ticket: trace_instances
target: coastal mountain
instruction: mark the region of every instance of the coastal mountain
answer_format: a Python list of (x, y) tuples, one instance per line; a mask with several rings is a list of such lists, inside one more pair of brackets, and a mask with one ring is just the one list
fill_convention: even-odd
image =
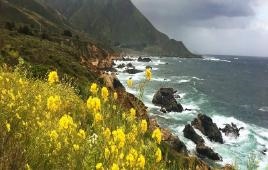
[(152, 55), (176, 56), (185, 57), (197, 57), (193, 54), (184, 46), (182, 42), (171, 39), (166, 35), (157, 30), (150, 22), (133, 4), (130, 0), (38, 0), (49, 5), (50, 7), (55, 9), (67, 19), (75, 28), (86, 32), (96, 39), (108, 44), (108, 45), (122, 49), (130, 49), (136, 51), (140, 51)]

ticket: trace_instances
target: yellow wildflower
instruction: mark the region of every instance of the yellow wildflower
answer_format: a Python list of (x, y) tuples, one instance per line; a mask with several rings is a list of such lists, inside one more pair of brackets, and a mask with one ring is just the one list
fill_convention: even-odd
[(124, 148), (123, 147), (125, 143), (125, 135), (122, 129), (120, 128), (116, 130), (115, 130), (112, 132), (114, 140), (114, 141), (118, 143), (118, 147), (120, 148)]
[(137, 165), (142, 169), (144, 169), (145, 163), (145, 157), (141, 154), (140, 153), (138, 160), (137, 161)]
[(32, 169), (28, 163), (25, 165), (25, 170), (31, 170)]
[(124, 157), (124, 153), (121, 153), (119, 156), (120, 159), (123, 159)]
[(118, 95), (117, 92), (114, 92), (113, 95), (114, 100), (117, 100), (118, 99)]
[(80, 148), (78, 144), (74, 144), (73, 147), (75, 151), (78, 151)]
[(78, 133), (78, 136), (82, 138), (83, 139), (87, 138), (86, 137), (86, 134), (84, 130), (82, 129), (80, 129)]
[(103, 165), (102, 163), (97, 163), (96, 168), (96, 170), (104, 170)]
[(152, 76), (151, 68), (146, 68), (145, 72), (145, 76), (147, 80), (151, 80)]
[(87, 107), (95, 113), (101, 110), (101, 102), (99, 98), (97, 97), (93, 97), (93, 98), (90, 96), (87, 101)]
[(162, 159), (162, 153), (160, 149), (158, 147), (157, 150), (155, 154), (156, 162), (157, 163), (161, 161)]
[(57, 140), (58, 136), (58, 133), (54, 130), (52, 130), (49, 135), (52, 141), (53, 140)]
[(104, 153), (105, 159), (109, 160), (108, 159), (110, 155), (110, 152), (108, 148), (106, 146)]
[(94, 122), (97, 123), (103, 120), (103, 116), (99, 113), (96, 113), (94, 117)]
[(56, 150), (60, 150), (61, 148), (61, 143), (59, 141), (56, 145)]
[(152, 136), (152, 138), (155, 139), (155, 140), (159, 145), (162, 139), (162, 134), (159, 128), (157, 128), (153, 131)]
[(140, 124), (140, 129), (142, 134), (144, 134), (147, 130), (147, 121), (143, 119)]
[(110, 129), (108, 128), (107, 127), (103, 133), (104, 136), (107, 141), (110, 139), (111, 133)]
[(129, 78), (127, 81), (127, 85), (130, 89), (133, 85), (133, 81), (132, 78)]
[(98, 90), (98, 85), (96, 83), (92, 83), (90, 88), (90, 92), (94, 93), (92, 94), (97, 94)]
[(111, 168), (111, 170), (119, 170), (119, 166), (116, 164), (114, 162)]
[(6, 126), (7, 132), (10, 132), (11, 128), (11, 125), (7, 122), (6, 121)]
[(54, 96), (50, 96), (47, 100), (47, 106), (48, 110), (55, 112), (58, 110), (59, 110), (59, 109), (61, 105), (61, 101), (60, 96), (56, 96), (58, 95)]
[(59, 82), (59, 80), (58, 75), (56, 71), (51, 71), (48, 76), (48, 82), (51, 84), (58, 82)]
[(75, 127), (76, 126), (74, 122), (73, 121), (72, 117), (68, 115), (64, 114), (66, 115), (63, 115), (60, 119), (58, 123), (59, 124), (59, 128), (62, 129), (67, 129), (71, 127)]
[(136, 113), (136, 111), (133, 107), (132, 109), (131, 107), (130, 112), (129, 120), (132, 121), (135, 119)]
[(104, 86), (101, 90), (101, 95), (105, 102), (106, 101), (108, 100), (109, 92), (107, 88), (105, 87)]

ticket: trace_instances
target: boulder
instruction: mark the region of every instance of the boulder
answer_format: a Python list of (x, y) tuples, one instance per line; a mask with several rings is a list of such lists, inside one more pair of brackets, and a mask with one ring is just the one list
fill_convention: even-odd
[(199, 135), (198, 135), (190, 124), (186, 124), (188, 125), (185, 125), (185, 127), (183, 131), (184, 137), (185, 137), (191, 140), (196, 144), (204, 144), (205, 142), (203, 138)]
[(222, 158), (219, 154), (215, 152), (209, 147), (202, 144), (198, 145), (196, 145), (196, 150), (199, 155), (199, 156), (203, 157), (201, 156), (205, 157), (209, 158), (209, 159), (217, 161), (222, 160)]
[(219, 143), (223, 143), (222, 135), (220, 131), (215, 123), (213, 123), (212, 119), (208, 116), (204, 114), (198, 114), (198, 117), (194, 119), (191, 123), (191, 125), (198, 129), (206, 136), (212, 141), (219, 142)]
[(146, 58), (145, 56), (145, 58), (139, 57), (138, 60), (140, 62), (150, 62), (153, 61), (149, 58)]
[(129, 68), (135, 68), (132, 63), (128, 63), (126, 66)]
[(127, 69), (123, 72), (126, 72), (130, 74), (136, 74), (142, 72), (143, 72), (143, 71), (135, 69), (136, 68), (130, 68), (132, 69)]
[(116, 89), (121, 89), (125, 90), (125, 88), (121, 82), (120, 82), (118, 78), (114, 78), (113, 81), (113, 88)]
[(129, 58), (122, 57), (122, 61), (133, 61), (133, 59)]
[(170, 111), (177, 112), (182, 112), (183, 110), (183, 108), (181, 104), (177, 102), (173, 94), (177, 92), (172, 88), (161, 88), (154, 94), (153, 98), (152, 103), (157, 106), (161, 106), (160, 107), (165, 109), (168, 112), (172, 112)]
[(229, 124), (225, 124), (225, 127), (223, 128), (219, 128), (219, 130), (223, 132), (223, 134), (224, 132), (226, 136), (230, 136), (231, 135), (235, 137), (239, 137), (240, 133), (239, 133), (241, 129), (245, 129), (242, 127), (239, 128), (233, 123)]
[(123, 63), (121, 64), (120, 64), (116, 67), (119, 68), (124, 68), (125, 66), (125, 64)]

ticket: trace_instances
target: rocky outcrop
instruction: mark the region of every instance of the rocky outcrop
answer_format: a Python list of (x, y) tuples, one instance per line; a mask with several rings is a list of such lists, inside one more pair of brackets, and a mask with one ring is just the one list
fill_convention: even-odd
[(145, 58), (139, 57), (138, 60), (140, 62), (151, 62), (152, 60), (150, 58), (144, 57)]
[(239, 137), (240, 133), (239, 133), (241, 129), (245, 129), (242, 127), (239, 128), (233, 123), (229, 124), (225, 124), (225, 127), (223, 128), (219, 128), (219, 130), (223, 132), (223, 134), (224, 132), (226, 136), (230, 136), (231, 135), (235, 137)]
[(125, 69), (127, 70), (123, 71), (129, 74), (136, 74), (142, 72), (143, 72), (143, 71), (133, 68), (129, 69)]
[(119, 68), (124, 68), (125, 66), (125, 64), (123, 63), (121, 64), (120, 64), (116, 67)]
[(154, 94), (152, 102), (153, 104), (162, 107), (160, 108), (164, 108), (165, 111), (169, 112), (173, 111), (174, 112), (182, 112), (183, 110), (183, 108), (181, 104), (177, 102), (173, 94), (177, 92), (172, 88), (161, 88)]
[(196, 150), (197, 152), (201, 157), (204, 156), (212, 160), (217, 160), (215, 161), (219, 160), (222, 160), (221, 156), (217, 153), (213, 151), (210, 147), (203, 145), (205, 144), (199, 144), (201, 145), (196, 145)]
[(193, 141), (196, 145), (196, 150), (200, 157), (206, 157), (213, 160), (221, 160), (221, 156), (217, 153), (213, 151), (214, 150), (207, 146), (206, 147), (204, 139), (199, 135), (198, 135), (190, 124), (186, 124), (184, 129), (183, 131), (184, 137), (185, 137)]
[(198, 135), (190, 124), (186, 124), (188, 125), (185, 125), (185, 127), (183, 131), (184, 137), (185, 137), (191, 140), (197, 145), (204, 144), (205, 142), (203, 138), (199, 135)]
[(223, 143), (222, 135), (220, 131), (215, 123), (213, 123), (212, 119), (206, 115), (202, 114), (198, 114), (198, 117), (194, 119), (191, 123), (191, 125), (198, 129), (206, 136), (212, 141), (219, 142), (219, 143)]

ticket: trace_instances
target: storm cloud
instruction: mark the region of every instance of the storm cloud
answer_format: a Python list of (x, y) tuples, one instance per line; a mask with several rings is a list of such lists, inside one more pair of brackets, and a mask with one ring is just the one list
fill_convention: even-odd
[(268, 44), (268, 3), (264, 0), (131, 0), (143, 14), (161, 31), (167, 34), (172, 38), (184, 41), (187, 47), (193, 52), (205, 54), (219, 54), (268, 56), (268, 48), (266, 48), (266, 44)]

